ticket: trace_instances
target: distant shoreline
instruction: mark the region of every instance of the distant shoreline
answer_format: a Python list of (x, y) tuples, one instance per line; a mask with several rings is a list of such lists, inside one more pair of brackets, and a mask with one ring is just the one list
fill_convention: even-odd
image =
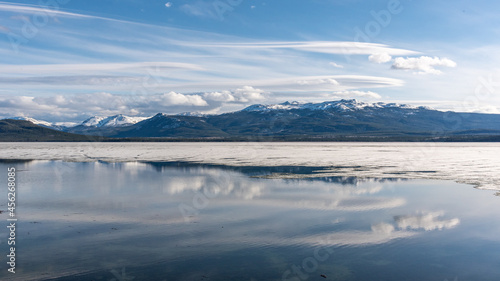
[(212, 137), (206, 138), (174, 138), (168, 137), (128, 138), (110, 138), (95, 136), (91, 136), (79, 135), (82, 137), (76, 140), (54, 139), (34, 139), (30, 138), (28, 139), (0, 138), (0, 142), (101, 142), (105, 143), (114, 142), (257, 142), (345, 142), (431, 142), (500, 142), (500, 135), (470, 136), (448, 136), (434, 137), (430, 136), (408, 137), (404, 136), (398, 137), (364, 136), (345, 136), (323, 137), (309, 137), (305, 136), (289, 137), (273, 137), (269, 136), (263, 137), (244, 137), (222, 138), (216, 138)]

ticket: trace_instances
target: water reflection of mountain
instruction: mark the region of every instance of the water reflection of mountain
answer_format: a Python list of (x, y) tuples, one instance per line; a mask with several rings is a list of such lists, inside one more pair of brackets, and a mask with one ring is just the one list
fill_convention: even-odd
[(3, 164), (28, 164), (36, 160), (32, 160), (14, 159), (0, 159), (0, 163)]
[(171, 167), (182, 168), (215, 168), (223, 170), (228, 170), (242, 173), (249, 176), (263, 175), (273, 173), (283, 173), (306, 174), (310, 174), (315, 172), (324, 168), (319, 166), (316, 167), (312, 166), (307, 167), (305, 166), (234, 166), (214, 164), (201, 163), (185, 161), (177, 161), (173, 162), (142, 162), (151, 166), (160, 171), (165, 168)]
[[(264, 167), (232, 166), (201, 164), (185, 162), (149, 162), (145, 164), (153, 167), (158, 172), (171, 174), (168, 179), (163, 182), (163, 191), (175, 195), (192, 192), (206, 195), (210, 198), (219, 197), (241, 202), (248, 200), (257, 200), (261, 206), (270, 205), (289, 208), (331, 210), (358, 211), (392, 208), (404, 205), (406, 201), (402, 198), (381, 196), (374, 196), (383, 190), (381, 183), (400, 179), (369, 179), (352, 177), (330, 176), (321, 176), (323, 167), (296, 167), (282, 166)], [(183, 171), (178, 175), (170, 173), (174, 171)], [(330, 171), (332, 167), (326, 167)]]
[(238, 172), (250, 177), (259, 178), (295, 180), (320, 181), (346, 185), (352, 185), (356, 186), (361, 183), (372, 182), (377, 183), (394, 182), (407, 181), (407, 179), (395, 178), (362, 178), (351, 176), (324, 176), (331, 174), (332, 171), (346, 169), (362, 169), (362, 166), (330, 166), (326, 167), (318, 166), (313, 167), (307, 166), (235, 166), (212, 164), (189, 162), (142, 162), (151, 166), (159, 172), (167, 168), (204, 168), (221, 169), (219, 170)]

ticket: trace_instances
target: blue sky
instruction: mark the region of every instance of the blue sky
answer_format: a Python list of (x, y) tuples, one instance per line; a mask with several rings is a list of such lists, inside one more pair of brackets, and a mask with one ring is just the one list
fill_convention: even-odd
[(499, 85), (500, 43), (499, 1), (323, 0), (298, 1), (212, 0), (143, 1), (137, 0), (44, 0), (32, 1), (0, 2), (0, 117), (25, 116), (51, 121), (80, 121), (92, 115), (108, 116), (121, 113), (133, 116), (149, 116), (159, 112), (169, 113), (192, 112), (217, 113), (238, 110), (255, 103), (275, 103), (294, 100), (310, 102), (351, 98), (369, 102), (395, 102), (429, 106), (437, 109), (473, 112), (500, 113)]

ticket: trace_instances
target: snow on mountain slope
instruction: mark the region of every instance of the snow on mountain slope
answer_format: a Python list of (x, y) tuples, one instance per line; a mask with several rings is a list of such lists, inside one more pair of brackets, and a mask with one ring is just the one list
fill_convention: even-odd
[(151, 118), (149, 117), (131, 117), (120, 114), (120, 115), (111, 116), (104, 119), (100, 122), (99, 121), (99, 126), (107, 126), (114, 127), (125, 126), (135, 124), (146, 119)]
[(290, 110), (294, 109), (305, 110), (321, 110), (334, 109), (342, 111), (351, 111), (360, 110), (368, 108), (390, 108), (413, 109), (431, 109), (424, 107), (419, 107), (403, 104), (377, 102), (379, 103), (369, 103), (358, 101), (354, 99), (348, 100), (342, 100), (336, 101), (330, 101), (319, 103), (303, 103), (295, 101), (291, 102), (286, 102), (279, 104), (268, 105), (258, 104), (250, 106), (241, 111), (260, 111), (283, 110)]
[(38, 120), (33, 118), (27, 117), (12, 117), (7, 119), (19, 120), (23, 120), (31, 122), (34, 124), (43, 126), (48, 127), (50, 128), (54, 126), (52, 123), (46, 121)]
[[(420, 107), (402, 104), (378, 102), (376, 103), (369, 103), (358, 101), (354, 99), (347, 100), (343, 99), (336, 101), (329, 101), (318, 103), (308, 103), (295, 101), (269, 105), (259, 104), (251, 105), (240, 111), (233, 112), (228, 114), (243, 112), (265, 112), (291, 110), (303, 110), (320, 111), (322, 110), (340, 112), (358, 112), (362, 114), (364, 110), (368, 110), (367, 114), (374, 109), (381, 109), (385, 108), (398, 109), (405, 109), (406, 115), (415, 113), (406, 109), (423, 109), (432, 110), (431, 108), (420, 106)], [(153, 117), (131, 117), (120, 114), (108, 117), (98, 116), (94, 116), (87, 119), (79, 125), (89, 129), (121, 127), (129, 126)], [(53, 123), (28, 117), (13, 117), (12, 119), (29, 121), (35, 124), (59, 130), (66, 130), (78, 125), (71, 122), (61, 122)], [(207, 117), (216, 115), (209, 115), (197, 113), (183, 113), (175, 115), (160, 114), (155, 117), (161, 116), (167, 117), (178, 116)]]
[(72, 122), (57, 122), (53, 123), (29, 117), (12, 117), (6, 119), (21, 120), (28, 121), (34, 124), (38, 125), (57, 130), (64, 130), (70, 127), (72, 127), (78, 125), (78, 123)]
[(84, 121), (81, 125), (88, 127), (118, 127), (132, 125), (151, 117), (131, 117), (120, 114), (115, 116), (105, 117), (95, 116), (88, 119)]
[(87, 119), (81, 123), (82, 126), (91, 127), (97, 127), (100, 122), (106, 117), (94, 116)]

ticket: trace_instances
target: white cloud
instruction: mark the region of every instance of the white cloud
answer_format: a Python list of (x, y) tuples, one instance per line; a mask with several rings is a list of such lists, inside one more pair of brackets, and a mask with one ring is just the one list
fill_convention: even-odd
[(423, 229), (427, 231), (439, 229), (439, 230), (444, 229), (452, 228), (458, 225), (461, 221), (457, 218), (450, 219), (448, 220), (439, 218), (444, 214), (441, 212), (434, 212), (432, 213), (423, 214), (408, 216), (396, 216), (394, 219), (398, 227), (402, 229)]
[(200, 106), (205, 106), (209, 105), (207, 103), (201, 96), (197, 95), (187, 95), (174, 92), (168, 92), (170, 93), (165, 93), (160, 96), (160, 100), (161, 104), (168, 106), (173, 105), (179, 105)]
[[(243, 86), (235, 89), (201, 93), (186, 94), (173, 91), (162, 93), (151, 94), (139, 92), (135, 94), (115, 94), (107, 92), (100, 92), (81, 94), (40, 96), (36, 97), (30, 96), (0, 96), (0, 117), (25, 116), (53, 122), (61, 121), (70, 122), (80, 122), (89, 115), (108, 116), (119, 114), (134, 116), (150, 116), (160, 112), (171, 114), (186, 112), (214, 113), (219, 111), (223, 108), (223, 112), (230, 110), (240, 110), (242, 105), (248, 105), (264, 101), (269, 102), (277, 98), (282, 101), (279, 96), (272, 95), (259, 87)], [(378, 94), (370, 91), (336, 91), (335, 95), (343, 98), (348, 97), (356, 97), (379, 98)], [(315, 97), (314, 93), (309, 92), (305, 98), (311, 99)], [(325, 97), (316, 96), (324, 101)], [(297, 87), (296, 81), (291, 87)]]
[(208, 110), (213, 110), (214, 106), (210, 105), (201, 95), (195, 94), (184, 94), (173, 92), (159, 94), (143, 95), (120, 95), (103, 92), (97, 92), (95, 93), (72, 95), (58, 95), (42, 97), (16, 96), (18, 97), (0, 97), (0, 117), (4, 118), (15, 116), (27, 116), (42, 120), (55, 121), (80, 121), (90, 115), (107, 116), (118, 114), (122, 114), (136, 116), (150, 116), (160, 112), (172, 114), (189, 111), (195, 111), (201, 108)]
[(168, 8), (170, 8), (173, 4), (171, 2), (167, 2), (166, 4), (165, 2), (165, 6)]
[(259, 89), (256, 89), (250, 86), (244, 86), (244, 87), (237, 89), (233, 92), (233, 94), (238, 100), (239, 101), (244, 103), (248, 102), (252, 102), (264, 100), (265, 98), (264, 93), (265, 92)]
[(220, 102), (231, 102), (236, 100), (235, 98), (230, 91), (221, 91), (219, 92), (214, 92), (206, 93), (204, 94), (204, 98), (208, 100)]
[(334, 92), (333, 95), (341, 97), (365, 97), (377, 99), (380, 99), (381, 97), (380, 95), (374, 92), (370, 91), (365, 91), (353, 90), (351, 91), (344, 91)]
[(369, 61), (377, 63), (385, 63), (391, 61), (392, 57), (389, 54), (385, 53), (377, 53), (369, 56)]
[(416, 70), (418, 74), (443, 74), (440, 70), (433, 68), (437, 66), (448, 67), (456, 67), (457, 64), (453, 61), (449, 59), (436, 57), (420, 56), (422, 57), (415, 57), (407, 58), (399, 57), (395, 58), (394, 62), (392, 66), (393, 69), (412, 70)]
[(344, 68), (344, 66), (342, 65), (340, 65), (334, 62), (330, 62), (329, 64), (334, 67), (339, 68)]
[(264, 90), (254, 88), (250, 86), (244, 86), (241, 88), (239, 88), (233, 91), (222, 91), (205, 93), (203, 96), (207, 100), (219, 102), (229, 102), (246, 103), (260, 101), (266, 99)]

